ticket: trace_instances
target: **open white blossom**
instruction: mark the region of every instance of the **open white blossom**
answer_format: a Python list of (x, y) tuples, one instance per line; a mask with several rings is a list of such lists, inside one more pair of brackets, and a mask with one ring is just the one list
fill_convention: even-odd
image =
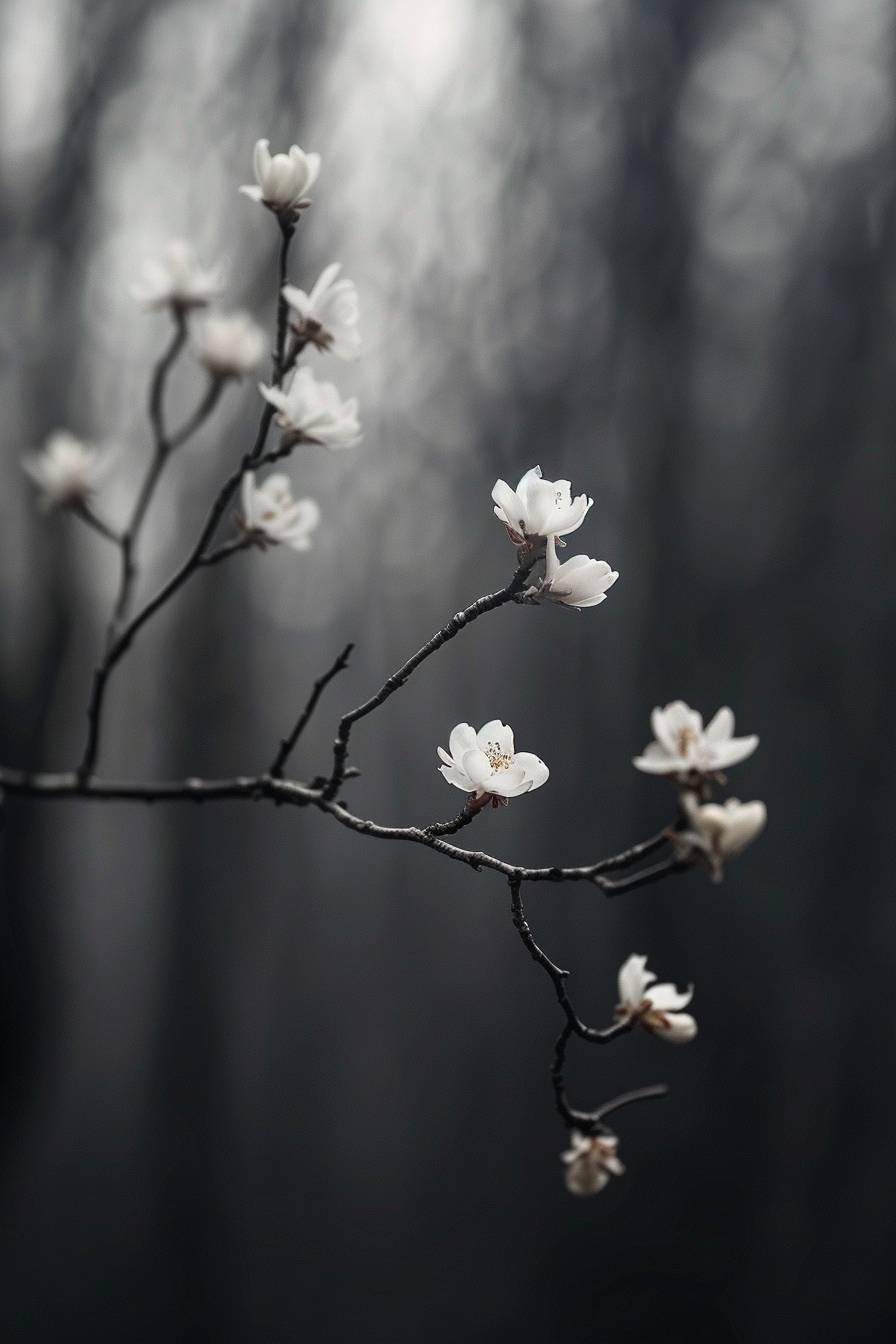
[(701, 803), (693, 793), (685, 793), (682, 801), (691, 828), (677, 834), (675, 843), (685, 853), (695, 849), (702, 853), (710, 867), (715, 881), (721, 880), (725, 861), (741, 852), (761, 833), (767, 821), (767, 808), (761, 800), (742, 803), (736, 799), (729, 799), (723, 804)]
[(22, 464), (23, 469), (40, 491), (42, 505), (46, 508), (63, 507), (85, 502), (98, 486), (108, 467), (108, 456), (96, 447), (79, 439), (67, 431), (59, 430), (50, 435), (41, 450), (24, 457)]
[(267, 336), (250, 315), (244, 312), (236, 312), (228, 315), (210, 314), (197, 327), (193, 339), (198, 358), (214, 376), (239, 378), (247, 374), (261, 361), (267, 346)]
[(309, 498), (293, 500), (289, 478), (281, 473), (272, 474), (260, 486), (256, 486), (254, 472), (246, 472), (242, 480), (242, 520), (245, 531), (261, 544), (279, 543), (298, 551), (307, 551), (311, 545), (310, 535), (318, 525), (320, 513), (317, 503)]
[(219, 268), (206, 269), (200, 263), (192, 246), (183, 240), (173, 240), (167, 246), (161, 258), (148, 259), (143, 263), (141, 278), (131, 286), (131, 294), (148, 309), (162, 308), (168, 305), (181, 310), (205, 306), (224, 286), (223, 271)]
[(294, 212), (309, 204), (307, 196), (318, 177), (321, 165), (320, 154), (307, 153), (296, 145), (291, 146), (287, 154), (277, 153), (271, 156), (268, 139), (260, 139), (255, 144), (252, 161), (257, 184), (240, 186), (239, 191), (251, 199), (265, 205), (275, 212)]
[(522, 478), (514, 491), (502, 478), (496, 482), (492, 492), (495, 514), (504, 525), (515, 544), (520, 545), (529, 537), (563, 536), (579, 528), (594, 500), (583, 494), (572, 499), (570, 482), (563, 480), (553, 481), (543, 480), (540, 466), (534, 466)]
[(617, 1156), (618, 1138), (614, 1135), (587, 1136), (574, 1129), (570, 1135), (571, 1147), (561, 1155), (566, 1167), (565, 1178), (566, 1186), (570, 1193), (580, 1196), (589, 1196), (602, 1191), (609, 1181), (611, 1175), (620, 1176), (624, 1174), (625, 1168)]
[(487, 722), (477, 733), (469, 723), (458, 724), (450, 734), (448, 751), (438, 747), (438, 754), (443, 763), (438, 769), (449, 783), (479, 798), (487, 796), (509, 799), (543, 786), (549, 776), (548, 767), (537, 756), (527, 752), (515, 752), (513, 731), (497, 719)]
[(338, 278), (342, 266), (338, 263), (333, 263), (325, 268), (309, 293), (295, 286), (288, 285), (283, 288), (282, 295), (302, 320), (300, 331), (318, 349), (331, 352), (338, 357), (347, 360), (357, 358), (360, 352), (359, 307), (357, 288), (351, 280)]
[(585, 555), (577, 555), (561, 563), (557, 559), (555, 538), (549, 535), (546, 546), (545, 578), (538, 595), (562, 604), (579, 608), (593, 607), (603, 602), (609, 589), (619, 577), (619, 573), (612, 570), (607, 562), (595, 560)]
[(702, 715), (679, 700), (652, 711), (651, 722), (655, 738), (632, 763), (640, 770), (656, 774), (685, 774), (696, 771), (702, 773), (721, 771), (744, 760), (754, 752), (760, 741), (756, 735), (734, 738), (734, 715), (730, 708), (722, 707), (704, 729)]
[(303, 366), (295, 373), (287, 390), (260, 384), (260, 390), (263, 397), (279, 411), (275, 422), (284, 429), (300, 435), (304, 440), (321, 444), (333, 450), (352, 447), (361, 440), (357, 398), (352, 397), (343, 402), (335, 385), (317, 380), (309, 367)]
[(673, 1044), (685, 1043), (693, 1039), (697, 1032), (697, 1024), (692, 1015), (679, 1011), (689, 1004), (693, 996), (693, 988), (681, 993), (672, 983), (655, 984), (656, 976), (646, 968), (647, 957), (633, 954), (622, 965), (618, 974), (619, 1004), (615, 1012), (618, 1019), (637, 1022), (656, 1035)]

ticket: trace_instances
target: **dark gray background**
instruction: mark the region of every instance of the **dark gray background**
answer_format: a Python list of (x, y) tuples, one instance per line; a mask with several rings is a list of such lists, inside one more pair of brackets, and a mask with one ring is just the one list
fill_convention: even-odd
[[(0, 516), (2, 760), (53, 769), (72, 764), (114, 571), (102, 541), (36, 510), (18, 459), (58, 423), (122, 449), (103, 507), (121, 518), (148, 440), (143, 414), (147, 371), (166, 330), (127, 295), (139, 261), (177, 234), (230, 263), (229, 301), (271, 318), (276, 237), (271, 219), (238, 195), (257, 135), (323, 152), (324, 168), (291, 272), (307, 288), (322, 264), (338, 258), (361, 288), (366, 349), (359, 368), (320, 366), (362, 397), (365, 443), (353, 453), (297, 457), (292, 481), (320, 501), (325, 521), (312, 554), (251, 554), (198, 578), (144, 635), (114, 683), (102, 769), (131, 777), (261, 769), (315, 677), (350, 637), (359, 645), (295, 762), (306, 777), (324, 765), (333, 722), (460, 606), (508, 578), (513, 552), (490, 513), (490, 485), (537, 462), (597, 498), (580, 540), (623, 575), (599, 611), (505, 609), (464, 634), (356, 734), (353, 803), (382, 822), (433, 821), (460, 801), (436, 774), (434, 751), (456, 721), (501, 716), (553, 767), (548, 787), (476, 822), (476, 842), (522, 862), (583, 862), (643, 836), (669, 818), (666, 786), (631, 770), (653, 705), (681, 695), (709, 713), (726, 701), (763, 744), (733, 775), (734, 792), (768, 801), (769, 830), (718, 888), (698, 873), (608, 904), (584, 889), (533, 891), (528, 912), (548, 951), (575, 971), (583, 1012), (605, 1021), (622, 957), (643, 950), (664, 976), (697, 983), (698, 1042), (678, 1053), (645, 1036), (572, 1058), (573, 1099), (588, 1105), (631, 1085), (668, 1080), (672, 1098), (619, 1117), (627, 1175), (594, 1201), (564, 1193), (546, 1068), (559, 1019), (550, 988), (515, 939), (501, 881), (343, 832), (324, 817), (236, 804), (201, 809), (9, 802), (2, 855), (3, 1147), (0, 1320), (8, 1340), (441, 1341), (665, 1340), (878, 1342), (892, 1332), (893, 805), (890, 633), (894, 435), (894, 20), (893, 0), (347, 0), (316, 3), (6, 0), (0, 43), (3, 476)], [(243, 449), (260, 408), (251, 384), (232, 394), (164, 481), (145, 540), (147, 591), (191, 544), (211, 491)], [(188, 408), (197, 380), (185, 365), (173, 401)]]

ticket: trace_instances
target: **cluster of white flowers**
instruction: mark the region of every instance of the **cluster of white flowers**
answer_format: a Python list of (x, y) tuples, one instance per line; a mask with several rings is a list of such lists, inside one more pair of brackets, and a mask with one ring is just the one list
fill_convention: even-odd
[(570, 482), (565, 480), (550, 481), (543, 479), (540, 467), (536, 466), (525, 473), (514, 490), (502, 478), (497, 481), (492, 491), (495, 514), (504, 525), (516, 546), (532, 546), (543, 541), (545, 546), (545, 574), (541, 584), (529, 590), (529, 597), (547, 599), (563, 605), (580, 609), (599, 605), (620, 575), (604, 561), (598, 561), (584, 555), (577, 555), (562, 563), (557, 558), (558, 540), (579, 528), (593, 503), (591, 498), (583, 494), (572, 497)]

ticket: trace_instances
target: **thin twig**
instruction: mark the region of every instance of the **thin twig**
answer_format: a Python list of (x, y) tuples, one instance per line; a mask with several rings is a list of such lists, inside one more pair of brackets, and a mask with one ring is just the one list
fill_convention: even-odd
[(567, 1128), (576, 1128), (587, 1134), (593, 1134), (607, 1128), (604, 1123), (606, 1117), (628, 1105), (647, 1100), (657, 1099), (667, 1096), (669, 1092), (668, 1086), (663, 1084), (651, 1085), (622, 1094), (608, 1101), (593, 1111), (578, 1110), (570, 1106), (566, 1095), (565, 1078), (566, 1050), (573, 1028), (567, 1023), (556, 1040), (550, 1070), (556, 1108)]
[(217, 801), (228, 798), (266, 799), (276, 803), (315, 808), (334, 818), (341, 825), (361, 835), (379, 839), (400, 841), (420, 845), (476, 871), (493, 870), (509, 881), (558, 883), (588, 881), (605, 889), (610, 879), (592, 876), (594, 865), (582, 867), (527, 867), (508, 862), (481, 851), (470, 851), (452, 844), (424, 827), (387, 827), (351, 813), (343, 803), (326, 798), (324, 788), (264, 775), (211, 779), (192, 778), (170, 781), (117, 781), (85, 776), (81, 772), (51, 773), (27, 772), (0, 766), (0, 788), (11, 794), (48, 798), (117, 799), (123, 801)]
[(197, 562), (197, 567), (204, 567), (213, 566), (228, 558), (235, 553), (251, 548), (253, 544), (251, 537), (247, 536), (239, 536), (221, 544), (221, 545), (204, 555)]
[(217, 375), (210, 375), (205, 393), (193, 412), (179, 429), (171, 434), (168, 439), (168, 448), (172, 451), (183, 445), (202, 425), (214, 409), (223, 391), (227, 379)]
[(278, 751), (271, 765), (269, 773), (275, 778), (282, 778), (285, 765), (312, 716), (322, 693), (331, 680), (341, 671), (347, 667), (349, 658), (354, 648), (354, 643), (348, 643), (329, 670), (315, 681), (310, 695), (301, 714), (290, 733), (281, 740)]
[(423, 662), (477, 618), (514, 600), (522, 588), (538, 557), (528, 552), (520, 562), (511, 581), (505, 588), (479, 598), (464, 610), (459, 612), (393, 674), (374, 695), (341, 718), (334, 743), (332, 772), (324, 793), (326, 800), (334, 798), (342, 783), (349, 745), (349, 740), (353, 725), (383, 704), (393, 693), (404, 685), (410, 676)]
[(77, 501), (71, 505), (71, 512), (101, 536), (117, 546), (121, 546), (121, 535), (101, 519), (85, 501)]
[(605, 1044), (630, 1031), (632, 1025), (629, 1020), (623, 1020), (605, 1029), (599, 1029), (586, 1025), (577, 1013), (566, 988), (566, 982), (570, 973), (556, 965), (539, 946), (525, 917), (522, 903), (520, 878), (510, 878), (512, 922), (533, 960), (543, 968), (553, 983), (558, 1001), (566, 1017), (568, 1030), (590, 1043)]

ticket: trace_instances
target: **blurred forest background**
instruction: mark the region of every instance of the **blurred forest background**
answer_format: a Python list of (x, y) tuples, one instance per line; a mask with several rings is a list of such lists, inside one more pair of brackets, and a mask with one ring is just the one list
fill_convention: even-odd
[[(573, 971), (586, 1015), (607, 1021), (623, 956), (645, 951), (662, 976), (696, 984), (697, 1043), (674, 1053), (643, 1033), (604, 1051), (573, 1050), (573, 1101), (591, 1105), (627, 1087), (668, 1080), (672, 1097), (618, 1117), (626, 1176), (593, 1201), (565, 1194), (547, 1068), (559, 1018), (550, 986), (517, 943), (500, 880), (345, 833), (322, 816), (241, 804), (188, 808), (9, 801), (2, 847), (2, 1332), (9, 1341), (197, 1340), (544, 1341), (880, 1341), (893, 1338), (893, 1023), (885, 1003), (896, 943), (891, 663), (896, 333), (896, 4), (874, 0), (6, 0), (0, 21), (0, 185), (3, 492), (0, 496), (0, 756), (5, 763), (66, 769), (77, 759), (88, 680), (115, 582), (109, 548), (71, 519), (41, 516), (18, 463), (56, 425), (121, 448), (104, 504), (121, 518), (149, 442), (144, 410), (148, 369), (167, 336), (165, 317), (141, 313), (127, 291), (141, 260), (178, 235), (230, 266), (226, 303), (271, 320), (277, 237), (272, 219), (238, 195), (257, 136), (322, 152), (325, 167), (295, 248), (291, 279), (307, 288), (325, 262), (340, 260), (361, 291), (365, 352), (359, 367), (314, 365), (361, 397), (365, 442), (353, 453), (297, 455), (289, 474), (325, 516), (312, 553), (251, 553), (196, 579), (141, 638), (114, 682), (102, 771), (127, 777), (247, 772), (263, 767), (316, 677), (349, 638), (359, 645), (294, 762), (306, 778), (324, 766), (335, 720), (463, 604), (506, 581), (514, 558), (488, 500), (496, 475), (515, 481), (533, 462), (596, 496), (581, 547), (623, 574), (599, 612), (507, 608), (465, 633), (356, 733), (351, 800), (378, 821), (427, 823), (458, 802), (436, 772), (435, 749), (456, 721), (504, 717), (553, 770), (548, 788), (476, 822), (476, 844), (525, 862), (584, 862), (647, 835), (669, 817), (667, 787), (632, 770), (653, 706), (680, 695), (709, 713), (729, 702), (761, 751), (733, 772), (732, 793), (768, 801), (769, 830), (717, 888), (700, 872), (610, 903), (583, 889), (532, 890), (527, 911), (546, 950)], [(252, 382), (232, 392), (166, 476), (145, 536), (145, 593), (190, 545), (214, 488), (242, 452), (260, 411)], [(199, 377), (186, 363), (174, 383), (174, 406), (191, 405)]]

